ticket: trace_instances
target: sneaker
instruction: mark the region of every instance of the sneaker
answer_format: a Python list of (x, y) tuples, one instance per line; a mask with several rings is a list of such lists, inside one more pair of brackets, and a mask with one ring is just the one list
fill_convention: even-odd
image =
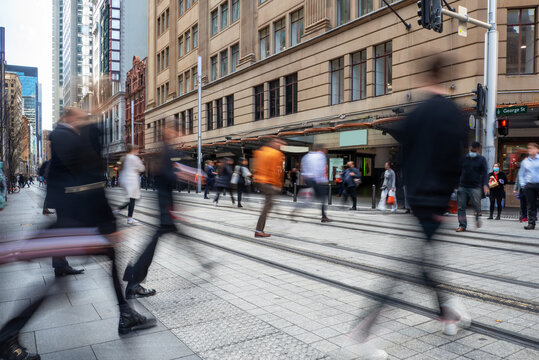
[(151, 328), (156, 326), (158, 324), (154, 318), (149, 319), (135, 311), (127, 305), (120, 306), (120, 314), (119, 325), (118, 330), (119, 334), (127, 334), (133, 331), (141, 330)]
[(452, 298), (447, 301), (440, 306), (445, 309), (445, 312), (449, 314), (453, 319), (442, 320), (443, 326), (443, 333), (449, 336), (455, 336), (458, 332), (459, 328), (468, 328), (471, 324), (471, 318), (469, 314), (462, 303), (456, 298)]
[(486, 219), (491, 220), (493, 219), (493, 218), (492, 214), (491, 216), (490, 216)]
[(271, 235), (266, 233), (262, 231), (255, 231), (255, 235), (253, 236), (258, 237), (270, 237)]
[(356, 351), (354, 348), (354, 352), (359, 355), (359, 359), (364, 360), (384, 360), (388, 359), (388, 355), (386, 351), (379, 349), (374, 346), (372, 342), (360, 343)]
[(113, 214), (116, 215), (117, 215), (121, 212), (120, 211), (119, 209), (115, 209), (114, 211), (113, 209)]
[(352, 207), (350, 208), (349, 209), (349, 210), (354, 211), (358, 210), (357, 209), (356, 207)]
[(462, 227), (460, 227), (456, 229), (456, 232), (462, 232), (466, 231), (466, 228)]
[(0, 345), (0, 355), (2, 359), (9, 360), (39, 360), (41, 359), (40, 355), (36, 354), (28, 353), (25, 348), (20, 345), (16, 339), (15, 339)]
[(520, 222), (526, 222), (529, 220), (527, 219), (529, 218), (525, 217), (521, 219)]
[(131, 225), (135, 225), (139, 223), (140, 222), (132, 218), (128, 218), (127, 223), (127, 224)]
[(499, 214), (495, 219), (496, 220), (501, 220), (501, 218)]
[(321, 220), (322, 223), (328, 223), (333, 221), (327, 217), (323, 217)]

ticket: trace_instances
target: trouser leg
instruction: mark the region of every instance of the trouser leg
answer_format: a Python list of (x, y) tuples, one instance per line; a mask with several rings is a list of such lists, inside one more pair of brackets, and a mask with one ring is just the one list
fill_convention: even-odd
[(12, 319), (6, 323), (0, 331), (0, 345), (10, 340), (17, 338), (21, 330), (31, 318), (33, 315), (39, 308), (45, 298), (45, 295), (43, 295), (37, 300), (36, 300), (26, 307)]
[(121, 210), (122, 210), (128, 207), (130, 203), (130, 201), (129, 201), (125, 203), (121, 206), (116, 209)]
[(264, 184), (261, 189), (264, 192), (265, 196), (265, 203), (258, 221), (256, 229), (258, 231), (263, 231), (265, 227), (268, 213), (270, 212), (273, 205), (273, 194), (270, 188), (270, 185)]
[(492, 193), (489, 199), (490, 199), (490, 217), (493, 217), (494, 209), (496, 200), (497, 200), (495, 196)]
[(135, 204), (136, 199), (132, 198), (130, 198), (130, 200), (128, 204), (128, 216), (130, 219), (133, 215)]
[(524, 189), (520, 189), (519, 193), (520, 203), (521, 215), (521, 219), (526, 218), (528, 217), (527, 206), (527, 198)]
[(219, 201), (219, 198), (222, 192), (223, 192), (223, 188), (221, 187), (217, 187), (216, 195), (214, 201), (217, 202)]
[[(228, 188), (228, 192), (229, 191), (232, 203), (234, 204), (235, 202), (234, 196), (232, 188)], [(226, 193), (226, 188), (225, 191)]]
[(539, 188), (539, 184), (528, 184), (525, 189), (527, 201), (528, 209), (528, 220), (529, 224), (535, 225), (537, 218), (537, 197)]
[(355, 208), (357, 207), (357, 191), (355, 187), (349, 187), (348, 186), (347, 191), (350, 195), (352, 200), (352, 207)]
[(118, 273), (116, 255), (115, 250), (116, 249), (112, 248), (108, 251), (108, 254), (107, 254), (110, 259), (112, 263), (111, 274), (116, 297), (117, 297), (118, 304), (119, 306), (123, 305), (127, 303), (123, 294), (121, 284)]
[(241, 205), (243, 189), (243, 185), (239, 183), (238, 182), (237, 189), (237, 193), (238, 205)]
[(497, 213), (498, 217), (500, 217), (502, 212), (502, 206), (503, 194), (501, 194), (496, 198), (497, 206)]
[(477, 221), (481, 215), (482, 211), (481, 206), (481, 199), (483, 194), (483, 190), (480, 188), (472, 188), (474, 189), (469, 189), (469, 196), (473, 207), (475, 212), (475, 217)]
[(458, 208), (458, 215), (459, 227), (465, 228), (467, 227), (466, 210), (467, 205), (468, 201), (468, 193), (467, 188), (460, 187), (458, 190), (457, 194)]
[(143, 281), (146, 277), (150, 266), (152, 262), (158, 240), (159, 240), (160, 236), (164, 234), (164, 231), (161, 226), (156, 232), (137, 261), (132, 268), (132, 276), (128, 283), (128, 288), (132, 288)]

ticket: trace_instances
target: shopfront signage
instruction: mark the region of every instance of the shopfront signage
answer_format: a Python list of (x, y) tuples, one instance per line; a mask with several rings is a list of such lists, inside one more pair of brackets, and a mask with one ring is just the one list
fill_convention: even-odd
[(528, 108), (526, 104), (521, 106), (513, 106), (501, 108), (497, 108), (496, 111), (496, 115), (498, 116), (513, 115), (527, 113)]
[(354, 146), (367, 145), (367, 132), (366, 128), (361, 130), (347, 131), (340, 133), (340, 141), (339, 143), (341, 147), (346, 146)]

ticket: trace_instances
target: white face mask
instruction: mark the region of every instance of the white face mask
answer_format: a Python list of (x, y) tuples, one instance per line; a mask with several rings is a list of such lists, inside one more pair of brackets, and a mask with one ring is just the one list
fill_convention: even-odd
[(469, 154), (470, 157), (476, 157), (478, 154), (475, 152), (470, 151)]

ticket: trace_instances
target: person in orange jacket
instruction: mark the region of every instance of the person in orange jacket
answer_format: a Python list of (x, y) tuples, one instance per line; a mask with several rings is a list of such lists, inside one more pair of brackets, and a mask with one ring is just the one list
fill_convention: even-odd
[(285, 160), (284, 154), (280, 150), (281, 146), (285, 144), (281, 139), (272, 139), (267, 145), (262, 147), (254, 153), (254, 181), (257, 183), (260, 190), (265, 196), (265, 203), (257, 224), (255, 233), (255, 237), (268, 237), (271, 235), (264, 232), (267, 216), (273, 205), (273, 197), (281, 191), (283, 184), (283, 164)]

